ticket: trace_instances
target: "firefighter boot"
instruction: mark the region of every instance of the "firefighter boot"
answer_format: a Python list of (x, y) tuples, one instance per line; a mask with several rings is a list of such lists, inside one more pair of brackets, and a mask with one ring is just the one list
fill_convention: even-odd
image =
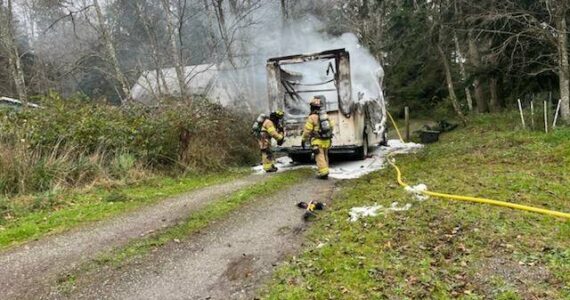
[(262, 157), (263, 170), (269, 173), (271, 172), (275, 172), (278, 170), (277, 169), (274, 164), (274, 159), (272, 151), (269, 149), (261, 149)]

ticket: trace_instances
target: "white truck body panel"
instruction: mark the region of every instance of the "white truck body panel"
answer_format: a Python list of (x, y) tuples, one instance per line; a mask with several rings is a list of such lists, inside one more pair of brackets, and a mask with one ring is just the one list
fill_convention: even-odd
[[(303, 128), (309, 113), (309, 102), (313, 95), (325, 95), (327, 100), (322, 109), (326, 110), (329, 117), (334, 123), (333, 132), (333, 145), (330, 153), (349, 154), (355, 154), (361, 158), (365, 154), (368, 147), (377, 145), (385, 141), (385, 131), (384, 126), (379, 124), (385, 124), (385, 107), (383, 99), (373, 99), (353, 101), (349, 54), (343, 48), (319, 53), (282, 57), (269, 59), (267, 65), (269, 105), (272, 111), (282, 109), (285, 113), (285, 121), (284, 128), (286, 135), (286, 140), (282, 147), (294, 160), (297, 156), (310, 154), (310, 150), (301, 150), (301, 139)], [(314, 70), (316, 61), (324, 61), (326, 70), (320, 69)], [(303, 65), (309, 65), (314, 68), (296, 66), (292, 72), (291, 65)], [(307, 83), (307, 76), (312, 82)]]

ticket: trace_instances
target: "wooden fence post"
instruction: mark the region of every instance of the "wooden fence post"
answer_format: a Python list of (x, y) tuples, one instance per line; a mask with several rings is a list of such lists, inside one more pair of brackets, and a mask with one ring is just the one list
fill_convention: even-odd
[(406, 142), (410, 142), (410, 125), (409, 112), (409, 108), (407, 105), (405, 108), (405, 118), (406, 136)]
[(530, 105), (531, 109), (531, 130), (534, 130), (535, 128), (534, 111), (534, 101), (531, 101)]
[(520, 113), (522, 125), (523, 129), (526, 129), (526, 127), (523, 113), (521, 100), (519, 98), (518, 100), (518, 105)]
[(548, 101), (544, 101), (544, 132), (548, 133)]
[(555, 114), (552, 127), (554, 129), (556, 126), (557, 120), (560, 112), (561, 106), (561, 98), (558, 102), (557, 108)]

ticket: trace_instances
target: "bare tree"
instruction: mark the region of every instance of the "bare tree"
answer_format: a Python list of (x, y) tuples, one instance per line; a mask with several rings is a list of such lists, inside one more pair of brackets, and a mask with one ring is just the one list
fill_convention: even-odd
[(231, 64), (233, 68), (237, 68), (234, 58), (232, 46), (233, 42), (233, 36), (229, 35), (228, 27), (226, 23), (226, 17), (224, 9), (224, 0), (212, 0), (212, 5), (214, 9), (215, 14), (219, 31), (219, 34), (225, 48), (226, 55), (227, 61)]
[[(487, 51), (487, 60), (491, 65), (496, 64), (501, 60), (509, 61), (509, 69), (518, 68), (522, 75), (532, 77), (544, 73), (556, 74), (559, 80), (559, 89), (562, 102), (561, 113), (561, 118), (566, 121), (570, 121), (570, 73), (568, 59), (568, 32), (567, 19), (570, 8), (567, 0), (544, 0), (529, 2), (524, 5), (520, 1), (512, 0), (506, 0), (498, 3), (490, 1), (483, 5), (478, 6), (469, 1), (462, 1), (466, 4), (476, 8), (477, 12), (468, 17), (472, 19), (470, 31), (470, 56), (472, 63), (475, 67), (481, 67), (481, 60), (475, 42), (475, 35), (481, 36), (485, 39), (493, 38), (497, 41), (489, 44), (495, 44)], [(498, 79), (495, 73), (490, 75), (491, 108), (499, 107), (497, 91)], [(539, 54), (533, 53), (531, 49), (536, 49), (537, 45), (544, 47)], [(476, 98), (481, 98), (476, 88)]]
[(459, 104), (455, 91), (451, 69), (448, 60), (447, 56), (440, 42), (436, 46), (442, 62), (446, 77), (447, 87), (448, 87), (449, 97), (455, 112), (465, 125), (466, 120), (464, 115)]
[[(170, 93), (168, 85), (163, 71), (164, 67), (163, 60), (159, 50), (158, 39), (156, 35), (156, 31), (152, 29), (153, 25), (141, 6), (141, 3), (137, 1), (135, 5), (137, 12), (143, 25), (144, 30), (150, 45), (152, 56), (152, 61), (153, 59), (156, 75), (156, 81), (158, 95), (154, 95), (157, 97), (161, 96), (163, 94), (169, 95)], [(142, 66), (144, 64), (140, 63), (138, 64)], [(145, 78), (147, 81), (149, 79)]]
[(465, 124), (468, 123), (461, 109), (456, 93), (452, 74), (448, 56), (444, 47), (448, 38), (448, 34), (443, 25), (443, 16), (446, 3), (442, 1), (432, 3), (431, 11), (432, 19), (432, 34), (435, 41), (435, 46), (440, 57), (445, 74), (449, 97), (453, 108), (460, 120)]
[(215, 30), (214, 26), (215, 13), (209, 0), (203, 0), (205, 15), (206, 15), (208, 32), (207, 38), (207, 42), (208, 46), (212, 51), (212, 57), (217, 64), (221, 62), (220, 56), (218, 52), (217, 45), (216, 28)]
[[(492, 71), (490, 75), (489, 80), (489, 90), (490, 98), (489, 107), (491, 112), (496, 113), (501, 111), (501, 101), (499, 97), (498, 88), (498, 83), (499, 79), (496, 71)], [(490, 66), (494, 66), (496, 68), (498, 64), (498, 55), (491, 51), (487, 57)], [(489, 39), (488, 44), (488, 48), (491, 49), (493, 43), (492, 39)]]
[[(461, 76), (464, 83), (466, 82), (467, 78), (467, 74), (464, 61), (464, 57), (462, 53), (458, 37), (456, 32), (454, 32), (454, 40), (457, 54), (458, 58), (458, 62), (460, 67)], [(471, 92), (469, 86), (465, 86), (464, 90), (465, 92), (466, 97), (469, 110), (469, 111), (473, 111), (473, 104)]]
[[(182, 61), (181, 52), (179, 47), (178, 40), (177, 36), (180, 37), (180, 32), (176, 33), (175, 26), (181, 22), (180, 11), (179, 9), (178, 17), (177, 19), (176, 13), (172, 7), (169, 0), (161, 0), (162, 5), (167, 19), (167, 30), (169, 35), (170, 45), (170, 50), (172, 58), (174, 62), (174, 66), (178, 82), (180, 93), (180, 98), (185, 98), (187, 94), (187, 86), (185, 76), (185, 67)], [(180, 3), (178, 5), (180, 8)]]
[[(477, 112), (482, 113), (488, 112), (488, 106), (480, 76), (476, 75), (474, 79), (473, 83), (475, 94), (475, 98), (477, 106)], [(469, 59), (472, 66), (478, 69), (482, 67), (481, 57), (480, 56), (478, 42), (475, 37), (473, 32), (470, 30), (468, 39), (469, 51)]]
[(108, 28), (103, 15), (101, 7), (99, 4), (98, 0), (93, 0), (93, 4), (96, 11), (96, 15), (98, 24), (98, 28), (102, 37), (106, 50), (107, 57), (114, 71), (114, 74), (118, 82), (119, 82), (124, 99), (128, 100), (130, 96), (130, 86), (127, 79), (121, 70), (114, 44), (113, 43), (109, 28)]
[[(555, 12), (554, 13), (554, 20), (556, 31), (556, 44), (558, 55), (558, 72), (560, 88), (561, 106), (561, 117), (564, 122), (570, 123), (570, 66), (568, 56), (569, 56), (568, 47), (568, 28), (566, 19), (569, 11), (570, 11), (570, 4), (565, 0), (553, 0)], [(550, 0), (546, 2), (549, 4)]]
[(5, 7), (3, 1), (0, 1), (0, 44), (7, 54), (9, 69), (14, 82), (19, 99), (24, 102), (27, 102), (28, 98), (27, 93), (26, 84), (19, 51), (15, 33), (14, 22), (13, 5), (12, 0), (7, 0), (7, 7)]

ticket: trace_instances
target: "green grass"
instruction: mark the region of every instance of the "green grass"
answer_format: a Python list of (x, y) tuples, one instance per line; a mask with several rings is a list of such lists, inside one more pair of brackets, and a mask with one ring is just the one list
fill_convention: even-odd
[[(277, 272), (263, 294), (268, 299), (440, 299), (570, 299), (570, 222), (537, 214), (490, 206), (431, 198), (424, 202), (419, 202), (397, 185), (393, 168), (388, 168), (347, 183), (328, 211), (310, 230), (306, 249), (302, 254), (289, 260)], [(397, 162), (408, 184), (424, 183), (433, 191), (483, 197), (570, 212), (570, 129), (560, 129), (550, 134), (517, 130), (516, 118), (512, 114), (474, 118), (469, 126), (441, 136), (441, 141), (415, 154), (397, 156)], [(378, 204), (387, 206), (396, 201), (413, 205), (409, 211), (389, 213), (351, 223), (347, 218), (351, 207)]]
[[(86, 273), (90, 270), (95, 270), (105, 266), (111, 266), (117, 268), (121, 267), (138, 257), (142, 257), (150, 251), (173, 241), (180, 242), (190, 237), (195, 233), (205, 228), (215, 222), (222, 220), (241, 207), (252, 202), (261, 197), (268, 197), (299, 182), (303, 179), (312, 174), (310, 169), (300, 169), (276, 174), (267, 180), (231, 194), (210, 204), (196, 212), (191, 214), (187, 220), (181, 224), (169, 228), (148, 237), (135, 240), (126, 246), (114, 250), (99, 256), (91, 262), (81, 268), (81, 273)], [(65, 278), (60, 281), (66, 284), (70, 283)], [(66, 276), (72, 278), (74, 284), (76, 276)]]
[(96, 221), (115, 216), (142, 206), (168, 197), (200, 188), (229, 181), (245, 175), (245, 170), (224, 173), (204, 175), (192, 175), (180, 178), (163, 177), (145, 181), (132, 186), (120, 186), (108, 189), (98, 188), (83, 193), (75, 192), (41, 195), (34, 197), (32, 201), (40, 203), (50, 202), (45, 208), (30, 212), (25, 210), (13, 212), (18, 217), (0, 222), (0, 249), (8, 247), (39, 238), (48, 234), (58, 233), (88, 222)]

